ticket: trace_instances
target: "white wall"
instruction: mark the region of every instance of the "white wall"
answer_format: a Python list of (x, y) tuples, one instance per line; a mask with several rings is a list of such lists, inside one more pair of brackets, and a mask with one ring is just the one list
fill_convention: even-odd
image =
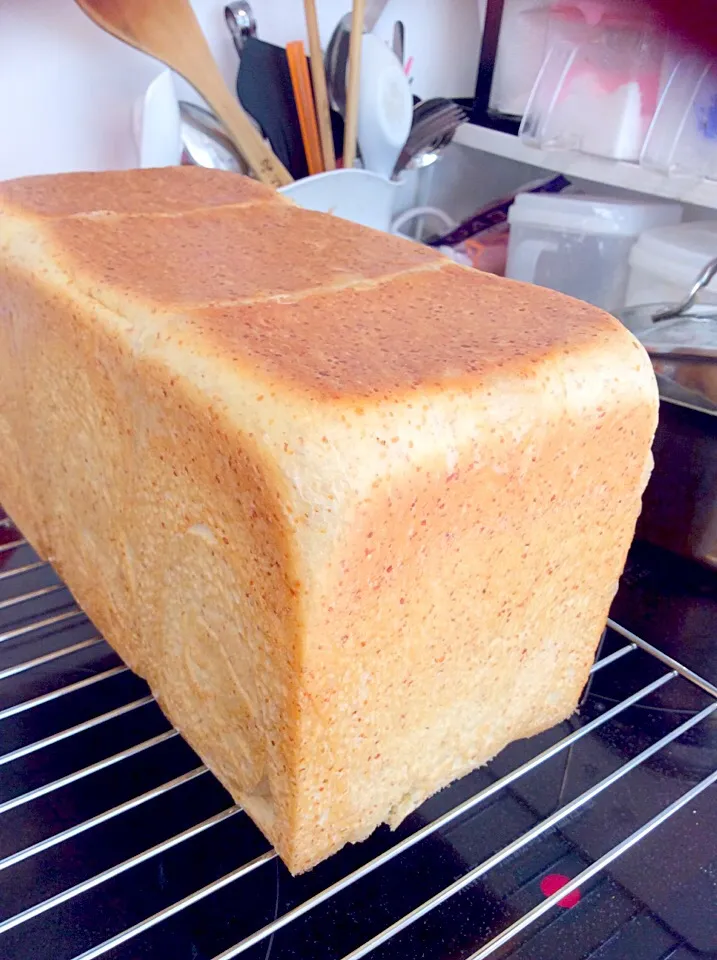
[[(101, 31), (82, 13), (73, 0), (0, 0), (0, 179), (35, 173), (133, 166), (137, 160), (132, 133), (132, 110), (134, 101), (161, 70), (161, 65)], [(236, 58), (223, 18), (223, 5), (198, 0), (195, 8), (228, 78), (234, 73)]]

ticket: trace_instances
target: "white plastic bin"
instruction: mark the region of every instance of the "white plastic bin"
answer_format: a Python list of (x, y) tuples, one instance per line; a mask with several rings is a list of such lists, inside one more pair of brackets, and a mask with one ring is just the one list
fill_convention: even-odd
[(390, 231), (397, 191), (399, 184), (370, 171), (358, 169), (345, 169), (326, 172), (298, 180), (287, 186), (280, 188), (279, 192), (289, 197), (304, 208), (326, 213), (386, 232)]
[[(687, 294), (699, 273), (709, 260), (717, 256), (717, 221), (698, 221), (650, 230), (642, 234), (632, 249), (629, 258), (630, 269), (626, 305), (631, 306), (645, 303), (678, 302)], [(717, 277), (700, 293), (699, 301), (717, 305)]]
[(680, 223), (683, 207), (674, 203), (647, 203), (583, 196), (539, 194), (520, 194), (509, 211), (510, 235), (506, 276), (544, 286), (579, 298), (613, 313), (623, 308), (628, 277), (630, 250), (639, 234), (653, 226)]

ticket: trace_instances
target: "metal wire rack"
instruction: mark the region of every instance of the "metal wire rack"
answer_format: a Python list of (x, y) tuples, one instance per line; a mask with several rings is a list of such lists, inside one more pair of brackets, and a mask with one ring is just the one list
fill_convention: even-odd
[[(717, 782), (717, 769), (702, 774), (639, 823), (624, 823), (621, 835), (606, 837), (604, 851), (588, 856), (570, 835), (570, 826), (598, 815), (600, 801), (640, 771), (652, 770), (660, 755), (691, 736), (717, 712), (717, 687), (618, 624), (609, 622), (614, 643), (604, 646), (590, 677), (642, 661), (633, 692), (611, 705), (603, 701), (542, 736), (507, 749), (495, 763), (439, 794), (393, 834), (383, 828), (365, 844), (350, 848), (304, 877), (291, 879), (258, 832), (161, 715), (150, 693), (97, 635), (68, 592), (0, 511), (0, 957), (64, 960), (100, 958), (192, 957), (222, 960), (243, 956), (363, 958), (429, 956), (481, 960), (496, 954), (535, 957), (529, 942), (582, 893), (583, 900), (608, 869)], [(695, 708), (629, 756), (600, 769), (593, 756), (618, 739), (620, 729), (668, 685), (691, 685), (697, 699)], [(580, 749), (591, 749), (593, 780), (566, 791), (568, 765)], [(536, 778), (556, 788), (543, 806), (520, 786)], [(568, 871), (560, 887), (546, 894), (539, 882), (557, 864)], [(433, 943), (426, 954), (416, 944)]]

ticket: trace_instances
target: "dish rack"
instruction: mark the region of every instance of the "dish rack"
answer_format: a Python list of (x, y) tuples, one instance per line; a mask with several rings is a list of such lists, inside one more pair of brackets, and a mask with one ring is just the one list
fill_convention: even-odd
[[(699, 796), (717, 782), (717, 769), (694, 776), (689, 787), (666, 799), (657, 789), (651, 814), (641, 822), (610, 814), (609, 798), (640, 776), (659, 777), (661, 758), (694, 735), (717, 712), (717, 687), (611, 620), (577, 715), (549, 732), (506, 748), (495, 761), (434, 796), (393, 833), (382, 827), (364, 844), (349, 847), (305, 876), (292, 879), (256, 828), (166, 721), (143, 681), (132, 674), (97, 633), (47, 563), (40, 561), (6, 515), (0, 511), (0, 956), (20, 960), (93, 960), (98, 957), (215, 960), (304, 957), (344, 960), (425, 957), (479, 960), (496, 955), (537, 958), (552, 936), (592, 936), (595, 950), (628, 921), (647, 913), (613, 876), (613, 867), (636, 856), (670, 819), (689, 814)], [(616, 763), (616, 746), (638, 710), (649, 710), (662, 689), (677, 684), (689, 685), (696, 704)], [(590, 694), (597, 675), (617, 670), (634, 677), (633, 691), (614, 702)], [(595, 902), (604, 903), (632, 903), (608, 928), (595, 927)], [(579, 839), (594, 821), (604, 850)], [(564, 946), (556, 956), (593, 956)]]

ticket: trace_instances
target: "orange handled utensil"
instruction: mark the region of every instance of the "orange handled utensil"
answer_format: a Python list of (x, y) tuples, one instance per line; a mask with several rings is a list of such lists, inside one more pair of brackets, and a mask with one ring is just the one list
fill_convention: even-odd
[(294, 40), (286, 45), (286, 52), (302, 138), (309, 172), (310, 175), (323, 172), (324, 168), (310, 77), (303, 42)]

